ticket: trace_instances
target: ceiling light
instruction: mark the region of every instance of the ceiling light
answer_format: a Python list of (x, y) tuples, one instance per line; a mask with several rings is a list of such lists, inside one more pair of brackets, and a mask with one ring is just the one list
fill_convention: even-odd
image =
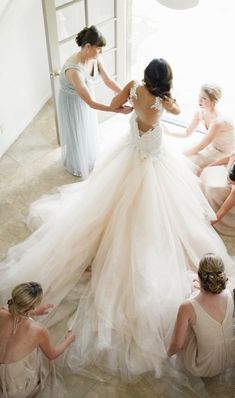
[(199, 1), (200, 0), (157, 0), (160, 4), (169, 8), (173, 9), (182, 10), (194, 7), (198, 5)]

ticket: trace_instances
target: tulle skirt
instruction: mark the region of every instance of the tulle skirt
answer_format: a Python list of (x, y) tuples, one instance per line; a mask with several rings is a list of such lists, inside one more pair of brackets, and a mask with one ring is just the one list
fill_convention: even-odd
[(233, 280), (234, 266), (223, 243), (209, 222), (216, 216), (199, 188), (198, 179), (185, 164), (184, 157), (169, 151), (163, 147), (157, 157), (141, 157), (138, 150), (130, 147), (125, 138), (110, 155), (99, 165), (88, 180), (60, 188), (58, 194), (44, 197), (32, 205), (28, 221), (29, 227), (35, 231), (27, 240), (10, 250), (7, 258), (0, 268), (1, 286), (0, 292), (2, 299), (7, 300), (10, 290), (15, 284), (28, 280), (35, 280), (42, 283), (45, 295), (45, 301), (54, 303), (58, 311), (55, 320), (63, 319), (74, 311), (68, 325), (75, 330), (77, 338), (64, 358), (64, 364), (75, 372), (92, 364), (120, 373), (127, 381), (149, 370), (160, 376), (162, 372), (162, 367), (166, 360), (166, 349), (172, 332), (179, 304), (191, 294), (193, 277), (197, 269), (199, 260), (205, 253), (214, 252), (223, 258), (228, 276)]

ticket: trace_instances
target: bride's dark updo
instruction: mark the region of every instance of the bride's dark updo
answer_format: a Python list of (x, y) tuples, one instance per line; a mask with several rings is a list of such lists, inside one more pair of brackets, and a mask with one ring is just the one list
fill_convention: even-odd
[(92, 26), (83, 28), (77, 35), (75, 39), (76, 42), (79, 47), (83, 47), (88, 43), (92, 46), (100, 47), (104, 47), (106, 44), (106, 40), (102, 34), (98, 30), (93, 24)]
[(163, 58), (157, 58), (152, 60), (146, 68), (144, 72), (144, 82), (148, 91), (152, 94), (157, 97), (161, 97), (162, 99), (166, 98), (172, 98), (170, 91), (172, 87), (172, 83), (173, 75), (172, 70), (170, 66)]

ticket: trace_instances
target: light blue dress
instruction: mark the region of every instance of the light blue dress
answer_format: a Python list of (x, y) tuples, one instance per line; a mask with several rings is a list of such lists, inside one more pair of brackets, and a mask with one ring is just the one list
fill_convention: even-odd
[(96, 160), (98, 147), (97, 140), (98, 123), (96, 111), (86, 104), (81, 98), (69, 82), (66, 76), (66, 71), (69, 69), (75, 69), (79, 71), (93, 98), (94, 96), (94, 84), (98, 73), (97, 62), (94, 63), (93, 72), (92, 76), (88, 74), (87, 70), (81, 65), (66, 62), (63, 66), (61, 71), (60, 78), (59, 107), (59, 124), (62, 158), (65, 168), (72, 174), (86, 179), (93, 168)]

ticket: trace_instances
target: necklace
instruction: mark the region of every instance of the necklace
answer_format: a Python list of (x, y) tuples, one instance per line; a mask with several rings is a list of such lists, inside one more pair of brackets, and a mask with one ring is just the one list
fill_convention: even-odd
[(13, 327), (12, 334), (15, 335), (17, 330), (18, 323), (20, 322), (19, 316), (17, 316), (13, 318)]
[[(18, 315), (14, 317), (13, 320), (13, 325), (12, 334), (15, 335), (17, 330), (18, 325), (21, 321), (22, 323), (22, 314), (21, 316), (19, 315)], [(29, 318), (29, 315), (23, 315), (24, 317)]]

